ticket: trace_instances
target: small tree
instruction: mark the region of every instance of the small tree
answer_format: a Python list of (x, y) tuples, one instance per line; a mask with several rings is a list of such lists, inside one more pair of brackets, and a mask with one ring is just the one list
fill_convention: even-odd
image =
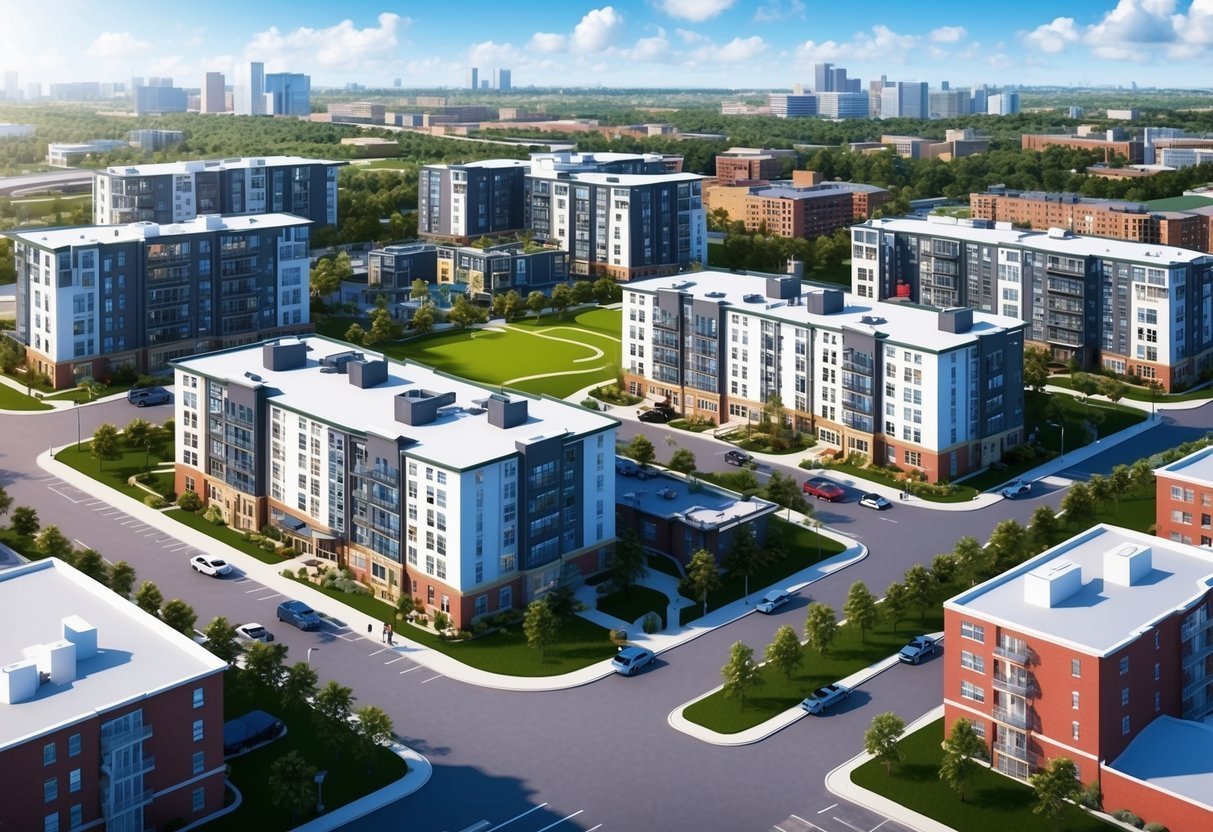
[(939, 773), (941, 779), (960, 795), (961, 802), (964, 802), (965, 787), (977, 774), (980, 765), (975, 760), (986, 756), (985, 742), (975, 733), (972, 722), (962, 718), (953, 723), (950, 733), (943, 746), (944, 754)]
[(751, 525), (747, 523), (736, 528), (723, 564), (729, 574), (742, 576), (744, 580), (744, 594), (749, 595), (748, 580), (760, 570), (767, 559), (765, 554), (756, 542)]
[(109, 575), (109, 587), (123, 598), (128, 598), (133, 590), (136, 577), (136, 572), (133, 566), (124, 560), (120, 560), (111, 567)]
[(39, 532), (40, 522), (36, 509), (28, 506), (19, 506), (13, 510), (10, 527), (13, 532), (23, 536), (31, 536)]
[(593, 292), (595, 297), (600, 304), (609, 304), (614, 298), (617, 290), (615, 282), (609, 277), (604, 276), (597, 279), (593, 284)]
[(505, 293), (502, 308), (503, 316), (507, 322), (511, 322), (517, 319), (525, 306), (525, 302), (521, 295), (515, 290), (510, 290)]
[(286, 645), (279, 642), (270, 643), (254, 642), (245, 649), (245, 676), (265, 687), (272, 689), (279, 689), (283, 682), (285, 658), (287, 651)]
[(1049, 761), (1048, 765), (1030, 777), (1029, 781), (1034, 788), (1036, 801), (1032, 811), (1053, 821), (1055, 829), (1060, 827), (1060, 817), (1068, 802), (1076, 799), (1082, 791), (1082, 785), (1078, 778), (1078, 771), (1073, 761), (1065, 757), (1056, 757)]
[(800, 642), (793, 627), (785, 624), (780, 626), (776, 631), (773, 641), (765, 649), (765, 657), (767, 662), (790, 681), (793, 674), (801, 664), (803, 660), (803, 653)]
[(627, 455), (643, 466), (649, 465), (655, 458), (655, 449), (652, 443), (647, 437), (642, 434), (638, 434), (627, 446)]
[(364, 345), (366, 337), (366, 331), (360, 324), (355, 322), (349, 326), (344, 335), (344, 340), (357, 345)]
[(305, 660), (288, 666), (281, 687), (281, 700), (287, 704), (306, 705), (309, 699), (315, 695), (318, 683), (318, 674)]
[(172, 628), (188, 636), (192, 636), (197, 616), (193, 608), (180, 599), (172, 599), (164, 605), (161, 616), (163, 621)]
[(820, 654), (824, 654), (837, 635), (838, 625), (835, 612), (830, 606), (815, 601), (809, 606), (804, 629), (809, 644), (818, 650)]
[(1133, 478), (1131, 470), (1127, 465), (1121, 464), (1113, 468), (1108, 478), (1111, 487), (1114, 503), (1114, 510), (1118, 515), (1119, 500), (1129, 494), (1133, 487)]
[(1042, 392), (1047, 383), (1049, 374), (1048, 361), (1048, 354), (1045, 350), (1035, 347), (1027, 347), (1024, 351), (1024, 365), (1023, 380), (1024, 386), (1038, 392)]
[(153, 427), (145, 418), (135, 418), (125, 428), (122, 436), (127, 447), (133, 450), (144, 449), (150, 445), (150, 437)]
[(90, 452), (93, 457), (98, 460), (100, 471), (104, 461), (118, 458), (119, 435), (115, 426), (109, 423), (104, 423), (98, 427), (94, 433), (91, 444)]
[(357, 710), (357, 733), (359, 740), (359, 752), (367, 764), (367, 774), (372, 773), (378, 748), (392, 741), (394, 728), (392, 720), (384, 710), (376, 706), (365, 706)]
[(333, 679), (315, 694), (314, 705), (314, 717), (317, 733), (326, 744), (334, 749), (335, 756), (340, 757), (340, 751), (347, 743), (351, 736), (350, 720), (353, 713), (353, 703), (356, 699), (352, 693), (352, 689), (341, 685)]
[(13, 498), (8, 493), (6, 489), (0, 486), (0, 517), (2, 517), (8, 513), (13, 503)]
[(396, 339), (396, 326), (386, 305), (381, 304), (371, 312), (371, 328), (364, 337), (363, 343), (370, 346), (387, 342)]
[(682, 448), (678, 448), (673, 453), (667, 467), (672, 470), (687, 475), (692, 474), (696, 469), (696, 459), (694, 453), (688, 449)]
[(1113, 499), (1113, 488), (1109, 480), (1103, 476), (1097, 473), (1091, 475), (1087, 482), (1087, 487), (1090, 492), (1092, 499), (1097, 505), (1101, 505)]
[(87, 548), (76, 553), (72, 559), (72, 565), (81, 572), (104, 586), (109, 586), (109, 569), (103, 557), (95, 549)]
[(338, 292), (340, 288), (342, 278), (333, 267), (333, 261), (327, 258), (320, 258), (312, 269), (309, 282), (309, 288), (313, 297), (322, 300)]
[(549, 306), (549, 300), (541, 291), (535, 290), (529, 293), (526, 298), (526, 305), (529, 310), (535, 314), (535, 322), (538, 323), (539, 318), (544, 310)]
[(523, 629), (527, 639), (527, 643), (530, 648), (539, 650), (542, 662), (546, 647), (555, 642), (558, 631), (559, 622), (549, 606), (541, 598), (530, 603), (526, 610), (523, 623)]
[(69, 559), (73, 549), (72, 544), (55, 525), (50, 525), (43, 528), (37, 535), (34, 542), (36, 551), (43, 557), (56, 557), (62, 559)]
[(1127, 385), (1115, 378), (1108, 376), (1100, 377), (1098, 384), (1100, 393), (1106, 397), (1114, 404), (1118, 403), (1125, 395), (1128, 391)]
[(140, 609), (149, 614), (158, 617), (160, 613), (160, 609), (163, 603), (163, 596), (154, 583), (145, 580), (135, 596), (135, 603)]
[(926, 614), (937, 599), (939, 585), (933, 574), (925, 567), (919, 564), (912, 567), (905, 573), (904, 583), (908, 598), (911, 604), (918, 607), (920, 612), (920, 620), (925, 620)]
[(1027, 531), (1017, 520), (1009, 518), (998, 523), (992, 532), (987, 544), (993, 555), (996, 570), (1001, 571), (1023, 561), (1027, 547)]
[(396, 603), (397, 617), (402, 619), (407, 617), (415, 611), (416, 607), (414, 599), (407, 593), (402, 593)]
[(429, 301), (431, 297), (429, 285), (424, 279), (419, 278), (412, 281), (410, 288), (410, 299), (415, 300)]
[(594, 293), (593, 284), (587, 280), (578, 280), (572, 284), (571, 291), (574, 304), (584, 304), (593, 299)]
[(290, 814), (292, 827), (298, 817), (309, 815), (313, 803), (315, 767), (307, 763), (298, 751), (290, 751), (275, 760), (270, 767), (268, 781), (273, 802), (275, 806)]
[(745, 708), (747, 694), (764, 683), (758, 667), (753, 660), (753, 649), (739, 641), (732, 645), (728, 662), (722, 668), (722, 674), (724, 678), (723, 693), (726, 698), (736, 698), (740, 700), (741, 708)]
[(899, 743), (905, 731), (905, 722), (893, 712), (885, 712), (874, 717), (864, 736), (864, 750), (885, 765), (886, 773), (891, 773), (891, 764), (901, 759)]
[(960, 538), (956, 543), (953, 550), (958, 576), (966, 583), (971, 586), (986, 576), (992, 565), (991, 553), (983, 546), (977, 538), (968, 535)]
[(720, 570), (712, 553), (704, 548), (693, 553), (686, 568), (687, 574), (686, 583), (689, 590), (695, 598), (701, 601), (704, 616), (707, 612), (707, 599), (709, 594), (721, 585)]
[(1090, 524), (1094, 519), (1096, 508), (1092, 493), (1085, 483), (1076, 482), (1071, 485), (1060, 506), (1065, 513), (1067, 524), (1073, 527), (1083, 527)]
[(208, 637), (204, 646), (215, 656), (230, 665), (234, 663), (241, 650), (234, 627), (225, 617), (220, 616), (213, 619), (202, 632)]
[(879, 613), (876, 600), (864, 583), (857, 581), (851, 585), (843, 609), (843, 613), (849, 623), (859, 628), (861, 635), (861, 642), (866, 644), (866, 630), (875, 625)]
[(454, 305), (447, 314), (447, 321), (462, 329), (474, 323), (484, 323), (487, 319), (487, 311), (471, 303), (463, 294), (457, 296)]
[(1054, 541), (1059, 535), (1061, 524), (1051, 506), (1045, 505), (1039, 505), (1033, 510), (1027, 531), (1027, 538), (1030, 551), (1037, 554), (1052, 546)]
[(1134, 486), (1140, 490), (1145, 490), (1152, 489), (1155, 481), (1155, 475), (1152, 467), (1148, 459), (1137, 459), (1130, 467), (1130, 470)]
[(645, 553), (642, 545), (633, 530), (627, 528), (620, 537), (608, 561), (608, 572), (613, 583), (621, 590), (627, 590), (647, 573)]
[(563, 319), (564, 313), (573, 301), (571, 289), (567, 284), (559, 284), (553, 287), (551, 294), (551, 306), (557, 311), (560, 318)]
[(436, 314), (432, 305), (424, 305), (413, 313), (410, 322), (411, 327), (417, 334), (425, 334), (431, 331), (436, 322)]
[(897, 624), (904, 616), (910, 605), (908, 594), (903, 584), (895, 582), (890, 585), (886, 591), (885, 597), (881, 605), (885, 614), (895, 634), (897, 630)]
[(203, 502), (200, 496), (193, 491), (187, 490), (177, 497), (177, 506), (184, 511), (193, 512), (198, 512), (203, 506)]
[(806, 515), (810, 513), (809, 505), (803, 496), (803, 490), (794, 477), (781, 475), (778, 471), (773, 471), (762, 490), (762, 496), (766, 499), (791, 511), (795, 511)]

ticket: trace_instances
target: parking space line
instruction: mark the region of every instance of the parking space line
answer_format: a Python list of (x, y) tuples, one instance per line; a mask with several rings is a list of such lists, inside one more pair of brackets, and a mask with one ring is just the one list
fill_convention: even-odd
[(421, 684), (423, 684), (427, 683), (436, 679), (442, 678), (442, 674), (438, 674), (428, 679), (422, 681)]
[(282, 597), (280, 593), (271, 593), (271, 594), (254, 599), (258, 601), (263, 601), (271, 599), (278, 597)]
[(578, 811), (567, 816), (556, 822), (544, 827), (536, 832), (544, 832), (569, 820), (583, 813), (585, 810), (578, 810)]
[(374, 656), (379, 654), (388, 650), (388, 648), (384, 647), (370, 654), (367, 655), (372, 656)]
[(424, 666), (419, 664), (399, 672), (399, 675), (403, 675), (420, 669)]
[(53, 486), (48, 485), (47, 488), (70, 502), (74, 504), (78, 504), (84, 501), (87, 497), (79, 499), (74, 499)]
[(846, 821), (836, 816), (832, 816), (833, 819), (843, 824), (856, 832), (865, 832), (865, 831)]
[(836, 803), (816, 812), (819, 815), (831, 810), (840, 804)]
[(247, 583), (251, 581), (252, 579), (245, 577), (246, 578), (241, 578), (235, 581), (234, 583), (239, 584)]
[(399, 656), (399, 657), (388, 661), (383, 664), (389, 665), (408, 658), (405, 656)]
[(595, 832), (595, 830), (599, 829), (603, 824), (600, 823), (591, 828), (586, 832)]
[(885, 818), (887, 819), (883, 820), (868, 832), (874, 832), (878, 829), (885, 824), (889, 822), (889, 818)]
[(786, 832), (782, 828), (777, 825), (773, 825), (773, 827), (776, 831), (777, 832)]
[(246, 591), (246, 594), (251, 594), (256, 592), (263, 591), (264, 587), (258, 586), (257, 588), (250, 590)]
[(790, 817), (805, 824), (813, 829), (818, 830), (818, 832), (827, 832), (827, 830), (794, 814), (791, 814)]
[(486, 831), (489, 832), (494, 832), (515, 821), (531, 813), (547, 806), (547, 802), (544, 802), (518, 815)]

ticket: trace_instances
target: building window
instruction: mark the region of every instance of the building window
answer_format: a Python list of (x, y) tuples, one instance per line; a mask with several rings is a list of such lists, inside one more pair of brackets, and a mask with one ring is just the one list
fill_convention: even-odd
[(1161, 711), (1161, 696), (1160, 692), (1155, 692), (1154, 697), (1154, 709), (1157, 714)]
[(59, 824), (58, 813), (52, 813), (44, 817), (44, 828), (43, 832), (59, 832)]
[(50, 765), (56, 762), (56, 744), (52, 742), (44, 745), (43, 752), (43, 765)]
[(192, 773), (196, 775), (202, 773), (205, 767), (204, 758), (204, 752), (200, 751), (194, 753), (192, 757)]
[(81, 735), (78, 733), (69, 736), (68, 743), (68, 752), (70, 758), (78, 755), (81, 753)]
[(972, 653), (968, 651), (962, 651), (961, 656), (961, 666), (978, 673), (984, 674), (984, 657)]
[(73, 829), (82, 825), (82, 804), (75, 804), (70, 808), (69, 827)]
[(1079, 708), (1080, 696), (1078, 692), (1075, 690), (1072, 694), (1072, 708), (1076, 710)]
[(962, 698), (970, 699), (977, 702), (984, 702), (984, 689), (974, 685), (966, 681), (962, 681), (961, 686), (961, 694)]
[(1119, 668), (1120, 675), (1126, 675), (1129, 670), (1129, 657), (1125, 656), (1120, 659)]
[(204, 706), (204, 689), (200, 687), (193, 690), (192, 700), (194, 709), (196, 709)]
[(1127, 707), (1129, 703), (1129, 688), (1125, 687), (1127, 688), (1122, 688), (1121, 699), (1122, 707)]
[(50, 778), (44, 781), (44, 802), (51, 802), (57, 799), (58, 795), (57, 786), (57, 778)]
[(203, 720), (197, 720), (193, 722), (192, 734), (194, 742), (202, 741), (204, 736)]
[(968, 622), (961, 621), (961, 636), (984, 644), (984, 627)]
[(1079, 722), (1075, 721), (1072, 724), (1072, 740), (1080, 740), (1080, 733)]
[(69, 792), (74, 793), (79, 791), (81, 787), (81, 769), (74, 769), (69, 774)]
[(198, 787), (193, 790), (192, 795), (192, 811), (197, 812), (202, 811), (205, 805), (205, 787)]
[(1154, 663), (1154, 680), (1159, 682), (1160, 678), (1160, 663)]
[(1079, 659), (1071, 659), (1071, 673), (1073, 677), (1077, 678), (1081, 677), (1081, 665)]
[(1126, 715), (1127, 716), (1122, 717), (1121, 723), (1121, 727), (1122, 735), (1128, 735), (1130, 731), (1130, 717)]

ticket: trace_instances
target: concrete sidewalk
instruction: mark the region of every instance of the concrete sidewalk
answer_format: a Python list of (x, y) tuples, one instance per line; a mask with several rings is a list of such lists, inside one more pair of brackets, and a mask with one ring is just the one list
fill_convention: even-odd
[(404, 776), (380, 789), (295, 828), (292, 832), (327, 832), (338, 829), (368, 814), (413, 794), (427, 784), (432, 775), (432, 765), (422, 754), (394, 741), (390, 746), (395, 753), (407, 762), (408, 770)]
[[(1168, 402), (1164, 398), (1154, 403), (1123, 397), (1114, 403), (1104, 395), (1096, 393), (1088, 397), (1093, 401), (1101, 403), (1122, 405), (1128, 407), (1148, 412), (1161, 412), (1171, 410), (1187, 410), (1199, 408), (1213, 401), (1213, 397), (1183, 401), (1174, 401)], [(1057, 385), (1046, 384), (1045, 391), (1049, 393), (1058, 393), (1065, 394), (1075, 397), (1082, 397), (1081, 393), (1070, 388)]]

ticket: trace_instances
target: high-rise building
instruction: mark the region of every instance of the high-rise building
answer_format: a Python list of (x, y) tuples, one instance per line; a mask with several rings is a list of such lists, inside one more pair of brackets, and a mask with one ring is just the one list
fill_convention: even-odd
[(19, 85), (19, 72), (10, 70), (4, 73), (4, 99), (11, 101), (15, 101), (20, 100), (21, 96)]
[(73, 387), (83, 379), (102, 379), (121, 367), (131, 367), (140, 373), (160, 373), (173, 358), (281, 334), (309, 332), (309, 219), (285, 214), (263, 214), (255, 216), (200, 216), (188, 223), (79, 227), (10, 234), (15, 243), (17, 337), (25, 346), (30, 367), (48, 376), (56, 388)]
[(831, 63), (818, 63), (814, 65), (814, 80), (813, 91), (818, 93), (834, 91), (834, 65)]
[(238, 115), (265, 115), (265, 85), (264, 64), (260, 62), (247, 62), (239, 66), (237, 70), (234, 87), (234, 112)]
[(930, 91), (929, 96), (929, 118), (934, 119), (954, 118), (971, 114), (971, 97), (968, 90), (957, 90), (943, 89), (938, 91)]
[(791, 118), (817, 115), (818, 100), (815, 94), (801, 94), (769, 93), (768, 97), (771, 114), (781, 118)]
[(511, 78), (511, 70), (499, 68), (494, 70), (493, 77), (493, 87), (498, 90), (502, 91), (506, 91), (510, 90), (512, 85)]
[(26, 88), (26, 100), (36, 101), (41, 99), (42, 95), (42, 86), (41, 82), (28, 82)]
[(1018, 92), (1003, 92), (992, 95), (987, 98), (987, 114), (992, 115), (1011, 115), (1020, 112), (1020, 101)]
[(838, 92), (815, 93), (817, 114), (823, 118), (834, 119), (867, 118), (869, 105), (868, 94), (861, 92), (836, 91)]
[(970, 89), (971, 105), (971, 112), (977, 114), (987, 113), (987, 109), (989, 93), (988, 89), (986, 85), (975, 85)]
[(187, 112), (187, 95), (183, 88), (171, 86), (171, 84), (158, 83), (149, 85), (139, 86), (134, 89), (134, 111), (136, 115), (162, 115), (160, 114)]
[(222, 113), (227, 111), (225, 80), (224, 74), (220, 72), (206, 72), (201, 91), (200, 113)]
[(466, 87), (469, 89), (476, 90), (480, 88), (479, 71), (477, 67), (471, 67), (467, 69), (466, 80)]
[(926, 119), (929, 115), (929, 88), (927, 82), (893, 82), (881, 89), (880, 117), (884, 119), (891, 118), (907, 118)]
[(310, 78), (307, 74), (291, 73), (272, 73), (265, 76), (265, 92), (271, 105), (267, 110), (267, 114), (305, 117), (311, 114), (310, 89)]

